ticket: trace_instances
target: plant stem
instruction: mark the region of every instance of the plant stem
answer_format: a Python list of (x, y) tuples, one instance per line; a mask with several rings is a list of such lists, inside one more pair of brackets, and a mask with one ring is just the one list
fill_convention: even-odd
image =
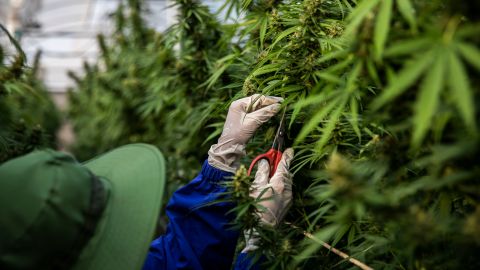
[[(304, 235), (308, 238), (320, 244), (334, 253), (347, 260), (351, 263), (364, 270), (372, 270), (374, 269), (370, 267), (364, 263), (337, 249), (333, 247), (329, 244), (317, 238), (313, 235), (312, 234), (307, 232), (307, 231), (302, 230)], [(293, 228), (297, 229), (301, 229), (300, 228), (290, 223), (286, 223), (288, 224)]]

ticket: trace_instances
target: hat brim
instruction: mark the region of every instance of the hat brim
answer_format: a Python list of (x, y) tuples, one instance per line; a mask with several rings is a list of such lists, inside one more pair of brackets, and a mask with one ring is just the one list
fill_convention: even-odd
[(156, 147), (145, 144), (132, 144), (118, 148), (83, 164), (96, 175), (106, 180), (110, 190), (108, 202), (94, 235), (82, 252), (73, 268), (78, 269), (106, 270), (113, 269), (119, 270), (124, 269), (140, 269), (143, 264), (155, 230), (164, 191), (165, 179), (165, 162), (162, 154)]

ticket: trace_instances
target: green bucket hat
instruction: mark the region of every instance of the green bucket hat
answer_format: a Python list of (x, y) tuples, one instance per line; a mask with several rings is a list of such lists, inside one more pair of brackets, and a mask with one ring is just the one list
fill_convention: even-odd
[(103, 270), (140, 269), (143, 264), (155, 229), (164, 190), (165, 174), (164, 158), (156, 147), (144, 144), (133, 144), (118, 148), (82, 164), (77, 162), (69, 155), (51, 150), (36, 151), (21, 157), (11, 160), (0, 165), (0, 269), (82, 269)]

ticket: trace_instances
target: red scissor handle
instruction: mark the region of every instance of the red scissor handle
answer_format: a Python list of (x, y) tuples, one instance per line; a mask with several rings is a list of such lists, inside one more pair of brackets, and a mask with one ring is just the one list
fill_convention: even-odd
[(272, 147), (269, 151), (263, 154), (257, 156), (252, 162), (250, 166), (248, 172), (249, 177), (251, 173), (251, 172), (254, 167), (256, 163), (262, 159), (266, 159), (268, 161), (270, 168), (270, 173), (269, 177), (272, 177), (275, 172), (280, 161), (282, 157), (282, 152), (273, 148)]

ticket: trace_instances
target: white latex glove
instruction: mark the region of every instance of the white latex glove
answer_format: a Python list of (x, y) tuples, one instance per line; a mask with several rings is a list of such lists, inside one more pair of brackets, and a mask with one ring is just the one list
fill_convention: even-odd
[(223, 131), (217, 143), (212, 145), (208, 153), (209, 154), (208, 161), (210, 165), (222, 170), (235, 173), (239, 166), (239, 159), (245, 155), (245, 145), (261, 125), (266, 122), (272, 117), (277, 114), (280, 109), (283, 98), (267, 96), (256, 94), (251, 96), (234, 101), (231, 105), (225, 122)]
[[(287, 212), (291, 205), (292, 197), (292, 175), (289, 171), (290, 163), (294, 156), (293, 149), (289, 148), (284, 151), (280, 162), (274, 175), (269, 179), (270, 170), (268, 162), (264, 159), (259, 161), (255, 179), (251, 187), (250, 196), (258, 201), (259, 208), (258, 213), (262, 224), (270, 226), (277, 226), (281, 221)], [(244, 232), (246, 240), (246, 248), (241, 252), (246, 252), (254, 250), (258, 248), (256, 244), (259, 239), (258, 234), (254, 231), (249, 230)]]

